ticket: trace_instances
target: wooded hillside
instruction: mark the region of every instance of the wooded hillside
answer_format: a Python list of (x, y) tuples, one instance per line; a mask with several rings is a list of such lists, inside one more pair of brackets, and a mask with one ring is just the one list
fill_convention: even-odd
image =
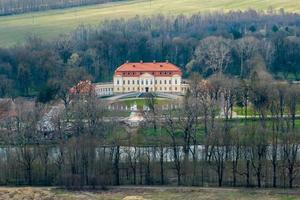
[[(89, 77), (94, 81), (98, 82), (111, 80), (115, 69), (127, 60), (133, 62), (142, 60), (150, 62), (168, 60), (181, 68), (186, 78), (192, 72), (197, 72), (206, 77), (219, 72), (229, 75), (248, 79), (253, 70), (258, 68), (262, 71), (271, 74), (277, 79), (299, 80), (300, 64), (300, 16), (295, 14), (264, 14), (253, 11), (242, 12), (234, 12), (226, 14), (196, 15), (189, 17), (182, 15), (173, 18), (160, 15), (147, 18), (136, 17), (129, 20), (119, 19), (121, 20), (107, 21), (96, 29), (88, 26), (81, 26), (69, 35), (63, 35), (57, 40), (45, 41), (37, 37), (32, 37), (28, 39), (25, 45), (20, 45), (13, 48), (6, 48), (0, 49), (0, 97), (17, 95), (34, 96), (40, 94), (50, 99), (55, 95), (56, 85), (66, 78), (65, 83), (70, 87), (81, 79)], [(225, 59), (221, 56), (225, 54)]]

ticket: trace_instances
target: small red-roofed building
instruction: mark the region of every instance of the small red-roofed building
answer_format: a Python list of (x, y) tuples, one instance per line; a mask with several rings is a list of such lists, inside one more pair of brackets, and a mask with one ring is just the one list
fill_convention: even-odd
[(90, 82), (92, 81), (86, 80), (82, 80), (84, 81), (80, 81), (77, 85), (72, 87), (69, 91), (71, 94), (75, 94), (88, 95), (94, 94), (95, 90), (95, 86)]
[(14, 103), (12, 99), (0, 99), (0, 120), (4, 119), (5, 118), (13, 118), (17, 117), (17, 114), (16, 109)]

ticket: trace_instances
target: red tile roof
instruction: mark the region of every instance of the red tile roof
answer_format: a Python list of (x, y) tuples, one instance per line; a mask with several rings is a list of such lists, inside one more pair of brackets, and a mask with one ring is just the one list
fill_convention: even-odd
[(0, 119), (3, 119), (9, 117), (16, 117), (17, 115), (14, 103), (12, 99), (0, 99)]
[(80, 81), (77, 85), (72, 87), (73, 88), (70, 88), (69, 92), (73, 94), (89, 94), (93, 92), (94, 90), (94, 85), (90, 82), (92, 81), (86, 80), (82, 81)]
[(181, 74), (181, 70), (178, 67), (171, 63), (167, 62), (141, 62), (137, 63), (125, 63), (116, 69), (115, 73), (120, 72), (158, 72), (162, 71), (171, 72), (169, 71), (176, 72), (180, 72)]

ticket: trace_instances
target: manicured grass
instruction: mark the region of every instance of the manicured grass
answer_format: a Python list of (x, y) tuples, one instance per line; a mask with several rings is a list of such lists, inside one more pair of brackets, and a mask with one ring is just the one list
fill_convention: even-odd
[(138, 15), (148, 16), (161, 13), (166, 15), (189, 14), (200, 12), (222, 11), (237, 10), (245, 10), (251, 8), (259, 10), (266, 10), (271, 6), (275, 9), (283, 8), (287, 11), (300, 13), (300, 3), (296, 0), (213, 0), (142, 0), (130, 0), (83, 7), (47, 11), (30, 13), (18, 15), (0, 17), (0, 46), (11, 46), (23, 42), (26, 37), (31, 34), (37, 35), (43, 38), (50, 39), (58, 37), (62, 33), (67, 33), (82, 24), (99, 25), (104, 19), (129, 18)]
[[(136, 104), (138, 109), (143, 109), (144, 105), (147, 105), (148, 104), (146, 99), (138, 98), (129, 98), (131, 99), (127, 99), (121, 100), (115, 103), (116, 104), (122, 105), (123, 106), (127, 106), (127, 107), (129, 110), (131, 106), (135, 104)], [(170, 100), (157, 98), (155, 101), (155, 104), (159, 106), (168, 104), (169, 102), (170, 104)]]
[(130, 111), (117, 111), (119, 112), (113, 111), (107, 111), (109, 112), (105, 113), (105, 117), (129, 117), (130, 113)]

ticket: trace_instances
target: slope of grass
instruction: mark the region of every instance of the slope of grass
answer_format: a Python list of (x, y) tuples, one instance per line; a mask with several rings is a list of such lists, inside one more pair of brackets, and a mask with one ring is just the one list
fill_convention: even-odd
[(123, 1), (97, 5), (66, 9), (37, 12), (11, 16), (0, 17), (0, 46), (11, 46), (23, 42), (26, 37), (31, 34), (35, 34), (47, 39), (51, 39), (57, 37), (62, 33), (66, 33), (72, 30), (81, 24), (85, 24), (98, 25), (103, 19), (128, 18), (138, 15), (151, 15), (161, 13), (168, 15), (185, 14), (190, 14), (198, 12), (207, 12), (219, 10), (227, 11), (230, 10), (243, 10), (251, 8), (259, 10), (266, 10), (271, 6), (275, 9), (283, 8), (287, 11), (300, 13), (300, 3), (296, 0), (214, 0), (129, 0), (127, 1)]

